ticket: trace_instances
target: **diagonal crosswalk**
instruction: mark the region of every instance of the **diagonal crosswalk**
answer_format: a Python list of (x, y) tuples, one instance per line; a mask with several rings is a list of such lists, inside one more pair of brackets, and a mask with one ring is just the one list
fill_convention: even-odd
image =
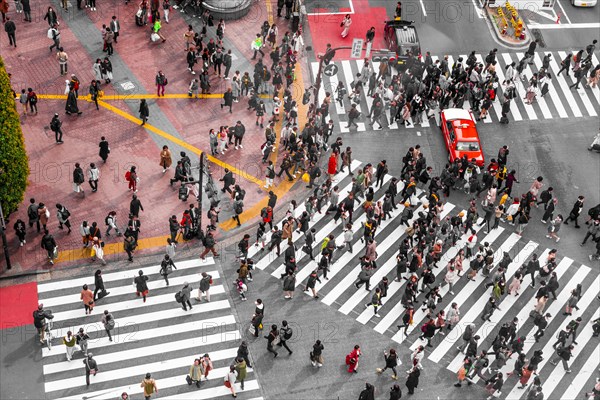
[[(124, 392), (137, 399), (142, 393), (140, 383), (147, 371), (153, 374), (162, 399), (210, 399), (229, 398), (232, 394), (223, 384), (223, 378), (235, 360), (242, 336), (228, 300), (221, 276), (212, 258), (205, 261), (197, 260), (176, 261), (176, 269), (169, 276), (169, 287), (159, 274), (160, 264), (141, 268), (149, 278), (148, 285), (150, 292), (146, 302), (136, 297), (132, 281), (140, 267), (102, 274), (105, 285), (110, 294), (97, 302), (93, 313), (85, 315), (79, 294), (83, 284), (87, 284), (93, 290), (93, 276), (48, 281), (38, 285), (39, 297), (45, 308), (53, 311), (53, 345), (51, 349), (42, 348), (42, 359), (46, 399), (116, 399)], [(88, 351), (93, 353), (98, 366), (99, 373), (91, 378), (91, 384), (87, 388), (82, 351), (76, 351), (71, 362), (66, 359), (66, 347), (61, 340), (68, 330), (76, 333), (81, 326), (90, 337)], [(202, 271), (212, 276), (213, 284), (210, 289), (211, 301), (198, 302), (192, 299), (192, 309), (185, 312), (173, 297), (186, 281), (193, 287), (192, 298), (196, 297)], [(195, 358), (199, 358), (208, 352), (214, 367), (199, 387), (187, 385), (186, 376)], [(244, 394), (244, 398), (260, 398), (259, 385), (253, 370), (248, 367), (244, 390), (236, 383), (236, 391)], [(101, 322), (104, 310), (108, 310), (114, 316), (116, 324), (110, 341)]]
[[(572, 73), (567, 77), (564, 72), (557, 76), (560, 66), (560, 61), (565, 58), (567, 51), (552, 51), (549, 71), (551, 78), (548, 94), (542, 98), (539, 92), (535, 102), (531, 105), (524, 102), (529, 79), (542, 68), (542, 59), (547, 52), (539, 52), (535, 54), (533, 65), (526, 65), (521, 80), (515, 82), (518, 96), (511, 102), (511, 113), (508, 119), (516, 122), (526, 120), (530, 121), (556, 119), (590, 117), (597, 117), (600, 110), (600, 88), (587, 86), (587, 82), (582, 82), (577, 90), (569, 88), (575, 81)], [(323, 75), (323, 82), (319, 95), (319, 99), (323, 99), (326, 91), (332, 93), (332, 98), (337, 99), (335, 91), (339, 82), (343, 82), (347, 90), (351, 91), (350, 84), (363, 65), (364, 60), (344, 60), (334, 62), (339, 67), (337, 75), (330, 77)], [(506, 52), (497, 54), (496, 73), (501, 84), (505, 78), (504, 72), (507, 66), (513, 62), (518, 63), (525, 55), (521, 52)], [(359, 127), (355, 129), (359, 132), (371, 129), (367, 117), (372, 105), (373, 99), (366, 95), (368, 85), (361, 95), (357, 108), (362, 112), (361, 122), (357, 121)], [(339, 121), (341, 132), (349, 132), (351, 128), (346, 128), (347, 112), (350, 108), (350, 100), (346, 97), (341, 105), (336, 101), (332, 101), (333, 105), (330, 111)], [(496, 99), (487, 117), (481, 122), (486, 123), (499, 122), (501, 115), (501, 102)], [(391, 119), (389, 108), (384, 113), (388, 129), (404, 129)], [(422, 122), (415, 125), (411, 119), (411, 124), (406, 129), (429, 127), (431, 121), (423, 115)], [(450, 68), (458, 57), (467, 58), (466, 54), (448, 55), (448, 61)], [(311, 62), (312, 73), (315, 77), (318, 70), (318, 62)], [(486, 54), (476, 54), (478, 62), (485, 64), (484, 59)], [(593, 54), (592, 61), (594, 66), (599, 64), (598, 58)], [(379, 62), (373, 62), (374, 71), (378, 71)], [(469, 101), (465, 101), (463, 108), (470, 109)], [(445, 55), (431, 56), (434, 61)], [(502, 94), (502, 84), (498, 92)]]
[[(454, 373), (460, 368), (464, 355), (455, 348), (462, 343), (462, 333), (466, 324), (476, 324), (476, 334), (480, 336), (479, 350), (489, 349), (503, 322), (512, 320), (516, 316), (519, 322), (517, 335), (528, 337), (524, 350), (529, 355), (535, 350), (543, 348), (546, 360), (540, 364), (539, 372), (543, 382), (545, 398), (559, 398), (564, 393), (571, 396), (561, 398), (576, 398), (583, 389), (568, 384), (576, 375), (579, 382), (589, 385), (600, 362), (589, 357), (589, 352), (597, 350), (598, 342), (592, 335), (591, 320), (598, 317), (596, 297), (600, 291), (600, 277), (591, 268), (559, 254), (558, 265), (555, 271), (559, 280), (556, 300), (550, 299), (544, 312), (551, 312), (552, 318), (544, 335), (537, 344), (532, 336), (536, 330), (529, 315), (535, 304), (536, 289), (530, 287), (530, 275), (523, 276), (521, 288), (516, 295), (504, 294), (498, 302), (499, 309), (494, 312), (489, 321), (481, 321), (484, 305), (492, 294), (492, 288), (485, 285), (491, 280), (479, 274), (471, 282), (464, 277), (471, 267), (468, 258), (463, 261), (463, 276), (453, 286), (454, 295), (450, 295), (448, 285), (443, 283), (447, 264), (464, 247), (470, 234), (463, 234), (454, 246), (446, 246), (437, 267), (433, 271), (443, 299), (436, 309), (448, 312), (452, 302), (458, 303), (461, 314), (460, 322), (444, 336), (434, 336), (431, 347), (426, 350), (427, 359), (443, 366)], [(405, 333), (396, 329), (404, 310), (401, 301), (407, 280), (396, 281), (396, 257), (399, 245), (406, 236), (406, 226), (399, 223), (403, 207), (402, 203), (378, 229), (374, 238), (377, 243), (378, 265), (370, 281), (370, 290), (353, 286), (360, 270), (360, 258), (364, 253), (364, 245), (360, 240), (362, 233), (361, 223), (367, 219), (361, 204), (355, 204), (353, 254), (346, 247), (335, 250), (327, 281), (322, 277), (315, 287), (319, 295), (319, 301), (400, 344), (405, 343), (412, 349), (427, 343), (419, 339), (421, 325), (426, 322), (427, 312), (418, 307), (413, 316), (413, 323)], [(536, 253), (541, 261), (545, 261), (551, 249), (516, 234), (512, 226), (504, 223), (498, 228), (482, 234), (483, 222), (481, 218), (473, 227), (479, 234), (479, 242), (491, 245), (494, 250), (493, 273), (507, 251), (512, 259), (505, 272), (507, 288), (516, 272)], [(578, 315), (583, 319), (577, 339), (579, 344), (571, 363), (572, 375), (567, 374), (560, 364), (555, 368), (544, 363), (553, 356), (552, 345), (559, 330)], [(317, 232), (313, 251), (317, 254), (323, 238), (331, 233), (337, 238), (337, 245), (341, 245), (342, 226), (333, 222), (332, 218), (317, 214), (311, 225)], [(254, 252), (255, 262), (278, 279), (282, 271), (282, 260), (272, 255)], [(380, 318), (375, 317), (372, 307), (364, 308), (383, 276), (391, 283), (378, 311)], [(313, 261), (297, 253), (297, 287), (303, 287), (309, 274), (315, 269), (320, 255)], [(570, 318), (562, 314), (570, 293), (579, 283), (583, 288), (583, 294), (579, 304), (580, 310)], [(505, 383), (502, 398), (523, 399), (525, 391), (517, 388), (519, 382), (513, 378)], [(453, 216), (465, 211), (450, 202), (446, 202), (440, 217)], [(336, 184), (344, 188), (340, 193), (340, 200), (346, 196), (351, 177), (337, 175)], [(418, 218), (418, 213), (426, 210), (427, 201), (423, 192), (418, 190), (417, 196), (420, 202), (410, 223)], [(387, 183), (375, 191), (374, 201), (381, 199), (387, 189)], [(304, 243), (303, 236), (294, 234), (294, 245), (299, 249)], [(508, 362), (503, 372), (513, 370), (515, 355)], [(419, 294), (417, 302), (422, 303), (424, 294)], [(356, 161), (356, 168), (363, 163)]]

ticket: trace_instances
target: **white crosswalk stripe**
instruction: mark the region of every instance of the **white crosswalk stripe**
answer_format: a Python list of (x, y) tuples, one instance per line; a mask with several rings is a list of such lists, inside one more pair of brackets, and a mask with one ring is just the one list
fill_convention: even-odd
[[(84, 283), (93, 291), (94, 276), (49, 281), (38, 285), (39, 301), (53, 311), (53, 345), (51, 349), (41, 348), (46, 399), (116, 399), (124, 392), (135, 397), (143, 392), (140, 383), (147, 371), (153, 374), (162, 397), (173, 399), (214, 399), (231, 397), (229, 390), (223, 386), (223, 378), (236, 357), (242, 336), (227, 298), (220, 273), (216, 270), (213, 259), (204, 260), (184, 260), (175, 262), (177, 268), (169, 277), (169, 287), (159, 273), (160, 265), (146, 266), (102, 274), (105, 285), (110, 294), (97, 301), (93, 312), (86, 316), (78, 293)], [(90, 337), (88, 351), (93, 353), (98, 366), (98, 375), (90, 377), (91, 384), (87, 388), (82, 351), (76, 351), (71, 362), (66, 359), (66, 347), (61, 340), (68, 330), (76, 333), (82, 326)], [(214, 366), (199, 388), (187, 385), (186, 376), (194, 359), (209, 353)], [(136, 297), (132, 279), (141, 268), (149, 277), (148, 286), (150, 292), (146, 302)], [(211, 300), (199, 303), (195, 300), (202, 271), (210, 274), (214, 284), (210, 287)], [(193, 308), (185, 312), (175, 300), (175, 293), (182, 288), (184, 282), (189, 282), (193, 289), (191, 296)], [(240, 382), (236, 383), (236, 391), (250, 397), (259, 395), (259, 385), (253, 370), (248, 367), (245, 391), (241, 391)], [(110, 341), (101, 322), (104, 310), (108, 310), (116, 320)]]
[[(583, 316), (577, 348), (593, 350), (597, 345), (591, 338), (591, 318), (597, 318), (597, 313), (587, 312), (598, 293), (600, 278), (589, 279), (592, 269), (559, 254), (558, 265), (555, 271), (560, 284), (556, 300), (550, 299), (544, 312), (549, 312), (552, 316), (549, 326), (537, 345), (533, 339), (534, 331), (529, 314), (535, 304), (536, 289), (529, 288), (530, 276), (525, 274), (519, 294), (512, 296), (508, 293), (508, 287), (516, 272), (536, 253), (543, 265), (551, 249), (516, 235), (512, 226), (503, 223), (500, 227), (478, 237), (479, 244), (487, 242), (495, 249), (492, 274), (502, 259), (504, 252), (508, 252), (512, 260), (506, 271), (506, 292), (498, 301), (499, 310), (495, 310), (489, 322), (480, 321), (483, 307), (491, 295), (491, 287), (485, 287), (491, 279), (478, 273), (472, 282), (462, 276), (453, 287), (454, 295), (450, 295), (448, 285), (443, 283), (447, 264), (464, 247), (470, 234), (463, 234), (454, 246), (443, 249), (438, 268), (433, 269), (443, 300), (437, 309), (448, 313), (452, 302), (457, 302), (461, 311), (461, 320), (444, 336), (434, 336), (431, 349), (427, 348), (425, 357), (453, 372), (458, 370), (464, 357), (455, 347), (462, 342), (462, 333), (466, 324), (476, 323), (476, 334), (480, 336), (479, 350), (488, 349), (503, 322), (518, 318), (518, 336), (524, 335), (528, 338), (523, 352), (529, 353), (543, 346), (546, 360), (552, 357), (552, 345), (559, 329), (577, 316)], [(398, 246), (406, 236), (406, 227), (400, 224), (400, 216), (404, 207), (401, 203), (376, 232), (378, 266), (371, 278), (369, 292), (363, 287), (356, 289), (353, 285), (360, 271), (360, 258), (364, 253), (364, 245), (359, 241), (362, 234), (362, 223), (367, 219), (361, 204), (355, 204), (353, 254), (345, 248), (336, 250), (326, 280), (319, 274), (322, 281), (315, 286), (320, 301), (379, 333), (389, 337), (398, 344), (406, 342), (412, 350), (426, 342), (419, 340), (420, 328), (427, 318), (426, 312), (416, 305), (413, 321), (405, 336), (403, 330), (397, 331), (395, 325), (400, 323), (404, 310), (401, 300), (407, 281), (396, 282), (396, 258)], [(565, 387), (560, 385), (566, 377), (561, 365), (551, 370), (542, 362), (539, 369), (550, 378), (545, 384), (544, 393), (547, 398), (558, 398)], [(333, 222), (331, 217), (322, 217), (309, 226), (316, 228), (316, 237), (320, 239), (331, 233), (337, 238), (337, 245), (341, 245), (342, 226)], [(581, 310), (573, 317), (564, 317), (562, 312), (571, 291), (580, 283), (585, 293), (578, 304)], [(372, 307), (365, 308), (378, 283), (386, 276), (389, 282), (387, 293), (377, 311), (381, 318), (375, 317)], [(310, 273), (316, 268), (316, 264), (303, 255), (298, 257), (297, 287), (303, 288)], [(581, 351), (580, 358), (585, 358), (585, 363), (572, 362), (573, 378), (580, 365), (585, 365), (586, 374), (578, 380), (587, 382), (591, 375), (590, 368), (596, 370), (600, 362), (587, 359), (587, 352)], [(257, 259), (264, 269), (278, 279), (282, 271), (281, 260), (265, 256), (267, 260)], [(516, 389), (518, 382), (505, 382), (502, 398), (521, 398), (524, 391)], [(441, 216), (455, 216), (462, 210), (448, 201)], [(387, 183), (375, 191), (374, 202), (382, 198), (387, 189)], [(424, 204), (419, 204), (411, 221), (417, 220), (419, 211), (425, 211)], [(503, 369), (505, 373), (513, 369), (515, 355)], [(343, 177), (338, 183), (342, 188), (351, 181), (350, 177)], [(470, 261), (466, 258), (463, 263), (464, 275), (470, 270)], [(299, 237), (293, 241), (298, 250), (303, 243), (303, 239)], [(473, 228), (477, 231), (483, 230), (483, 218)], [(424, 202), (424, 194), (419, 190), (417, 197)], [(314, 245), (318, 250), (321, 244), (319, 239)], [(419, 294), (417, 301), (423, 302), (423, 294)], [(573, 393), (577, 389), (569, 387), (567, 393)]]
[[(538, 95), (532, 105), (526, 104), (524, 100), (529, 79), (542, 68), (542, 59), (547, 52), (536, 52), (533, 65), (526, 65), (522, 75), (522, 80), (515, 83), (518, 95), (511, 103), (511, 113), (508, 119), (512, 121), (559, 119), (573, 117), (597, 117), (600, 112), (600, 89), (587, 86), (587, 80), (581, 83), (578, 90), (568, 88), (575, 82), (572, 71), (569, 77), (565, 76), (563, 71), (560, 76), (556, 74), (560, 68), (560, 62), (567, 53), (563, 51), (553, 51), (549, 71), (551, 75), (548, 95), (541, 97), (538, 89)], [(344, 60), (333, 62), (340, 68), (337, 76), (331, 77), (323, 76), (323, 82), (318, 99), (323, 100), (326, 89), (333, 94), (340, 80), (345, 83), (347, 91), (351, 92), (350, 84), (362, 67), (364, 60)], [(356, 121), (359, 126), (355, 131), (362, 132), (373, 129), (368, 123), (368, 115), (374, 99), (366, 95), (368, 91), (368, 85), (366, 85), (359, 99), (355, 99), (361, 112), (361, 121)], [(500, 85), (504, 80), (504, 69), (513, 61), (518, 64), (525, 54), (521, 52), (509, 52), (507, 53), (498, 53), (496, 69)], [(334, 121), (338, 117), (341, 132), (347, 132), (354, 131), (354, 127), (346, 128), (347, 118), (346, 114), (349, 109), (350, 102), (347, 97), (341, 106), (335, 101)], [(426, 117), (422, 118), (422, 123), (415, 125), (410, 119), (411, 125), (404, 127), (391, 120), (388, 109), (385, 113), (386, 124), (383, 128), (394, 129), (412, 129), (420, 127), (430, 127), (430, 122)], [(491, 110), (483, 121), (485, 123), (498, 122), (501, 116), (501, 95), (494, 102)], [(458, 57), (463, 57), (463, 65), (467, 58), (464, 54), (448, 55), (449, 69)], [(312, 62), (311, 68), (314, 78), (318, 70), (318, 62)], [(486, 54), (476, 54), (478, 62), (484, 63)], [(594, 53), (592, 58), (593, 66), (598, 65), (598, 59)], [(463, 108), (470, 109), (470, 104), (468, 100), (464, 102)], [(378, 71), (378, 63), (373, 63), (374, 71)], [(502, 93), (503, 88), (501, 84), (498, 94)], [(432, 56), (434, 61), (440, 57)]]

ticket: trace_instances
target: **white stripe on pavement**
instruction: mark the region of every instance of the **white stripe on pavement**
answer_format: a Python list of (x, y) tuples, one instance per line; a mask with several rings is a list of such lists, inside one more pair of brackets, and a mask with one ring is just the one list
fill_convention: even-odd
[[(95, 354), (94, 358), (99, 365), (105, 365), (109, 363), (124, 360), (163, 354), (183, 349), (194, 349), (194, 353), (199, 348), (215, 344), (231, 341), (237, 341), (241, 339), (240, 331), (234, 330), (220, 332), (216, 334), (206, 335), (205, 334), (190, 338), (176, 341), (161, 343), (143, 347), (143, 354), (138, 347), (106, 354)], [(64, 370), (79, 369), (71, 366), (74, 362), (63, 361), (61, 362), (50, 364), (44, 366), (44, 373), (47, 374), (60, 372)], [(88, 349), (94, 353), (94, 347)], [(107, 347), (106, 343), (103, 347)], [(76, 359), (75, 364), (78, 364)]]
[[(393, 254), (385, 263), (385, 264), (377, 268), (376, 271), (371, 278), (371, 282), (374, 282), (376, 286), (382, 279), (385, 276), (396, 266), (396, 254)], [(358, 290), (340, 307), (339, 311), (346, 315), (348, 315), (369, 293)], [(441, 214), (440, 219), (441, 221), (454, 208), (454, 204), (446, 204)], [(400, 233), (397, 229), (394, 233), (394, 235), (398, 234), (397, 239), (398, 240), (406, 233), (407, 227), (400, 225), (399, 227)]]
[[(476, 306), (472, 306), (466, 314), (465, 313), (460, 322), (452, 329), (455, 333), (451, 335), (446, 335), (441, 343), (433, 350), (428, 358), (434, 362), (438, 363), (445, 354), (446, 354), (461, 335), (456, 333), (464, 330), (467, 324), (473, 323), (475, 319), (481, 312), (485, 303), (488, 299), (483, 295), (479, 298), (484, 301), (476, 303)], [(472, 294), (474, 290), (479, 284), (487, 279), (479, 274), (475, 276), (475, 281), (469, 281), (463, 288), (459, 294), (452, 300), (460, 305)], [(500, 261), (504, 251), (508, 251), (520, 240), (520, 235), (512, 234), (501, 246), (495, 254), (493, 264), (495, 269)], [(482, 240), (491, 243), (487, 237)], [(490, 234), (498, 230), (491, 231)]]
[[(162, 371), (167, 371), (171, 369), (179, 369), (185, 371), (193, 364), (195, 356), (190, 355), (182, 357), (158, 361), (144, 364), (144, 369), (155, 374)], [(74, 388), (85, 385), (85, 369), (80, 365), (76, 373), (70, 374), (69, 378), (54, 380), (45, 383), (45, 393)], [(130, 367), (108, 370), (101, 368), (101, 373), (91, 379), (95, 383), (108, 382), (125, 378), (135, 377), (140, 375), (140, 365), (135, 365)], [(210, 357), (213, 362), (224, 360), (230, 360), (236, 357), (237, 353), (237, 347), (210, 352)], [(83, 360), (78, 359), (71, 362), (75, 364), (83, 364), (78, 362)]]
[[(42, 293), (74, 287), (82, 287), (84, 284), (93, 285), (94, 281), (94, 276), (90, 274), (90, 277), (77, 278), (68, 280), (54, 281), (46, 283), (42, 283), (38, 284), (38, 293)], [(160, 277), (159, 273), (160, 269), (160, 264), (142, 268), (136, 267), (111, 273), (102, 274), (103, 282), (109, 282), (127, 279), (133, 279), (137, 274), (140, 269), (153, 272), (145, 274), (149, 276), (155, 275)], [(204, 261), (198, 259), (194, 259), (176, 262), (176, 266), (178, 270), (183, 270), (207, 266), (214, 265), (214, 259), (208, 258)]]
[[(54, 306), (81, 302), (80, 293), (73, 294), (48, 298), (43, 300), (44, 307), (47, 309)], [(189, 282), (200, 281), (201, 276), (197, 271), (193, 271), (188, 275), (178, 276), (174, 276), (169, 279), (170, 287), (176, 287), (185, 283), (183, 282)], [(130, 294), (132, 293), (132, 285), (130, 283), (126, 285), (115, 287), (107, 287), (105, 286), (111, 297)], [(165, 282), (161, 275), (160, 280), (147, 281), (149, 282), (147, 283), (149, 290), (161, 289), (167, 287)], [(206, 271), (215, 280), (220, 278), (219, 272), (215, 270), (216, 271)], [(131, 276), (129, 276), (129, 280), (133, 280)], [(178, 266), (176, 271), (180, 270)]]

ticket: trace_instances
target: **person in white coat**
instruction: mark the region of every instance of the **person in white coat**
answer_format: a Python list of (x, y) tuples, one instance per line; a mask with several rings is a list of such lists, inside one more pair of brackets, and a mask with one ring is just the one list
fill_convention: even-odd
[(303, 53), (304, 45), (304, 41), (302, 35), (301, 35), (298, 30), (294, 35), (292, 39), (293, 47), (293, 51), (297, 52), (300, 57)]
[(343, 26), (343, 30), (341, 34), (342, 38), (346, 38), (349, 32), (349, 29), (352, 23), (352, 20), (350, 14), (347, 14), (344, 18), (340, 25), (342, 28)]
[(96, 237), (95, 236), (92, 240), (92, 261), (96, 261), (96, 259), (100, 260), (103, 265), (106, 265), (106, 261), (104, 259), (104, 254), (102, 244), (100, 240)]
[(100, 174), (100, 171), (95, 164), (96, 163), (91, 163), (89, 167), (87, 172), (88, 174), (88, 181), (92, 189), (92, 192), (96, 192), (98, 188), (98, 182)]
[(92, 68), (94, 75), (95, 79), (98, 81), (102, 81), (103, 79), (102, 69), (101, 64), (101, 60), (99, 59), (98, 58), (94, 64), (93, 64)]
[(454, 292), (452, 291), (453, 285), (456, 281), (457, 277), (457, 272), (456, 274), (455, 268), (451, 263), (450, 265), (449, 263), (447, 272), (444, 279), (447, 284), (448, 282), (449, 288), (449, 294), (454, 295)]

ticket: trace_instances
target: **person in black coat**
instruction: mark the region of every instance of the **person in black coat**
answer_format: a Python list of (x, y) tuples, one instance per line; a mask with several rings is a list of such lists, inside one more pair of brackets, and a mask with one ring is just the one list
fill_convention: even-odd
[(139, 213), (141, 211), (139, 210), (144, 211), (141, 201), (138, 199), (136, 194), (133, 194), (132, 199), (130, 203), (130, 214), (136, 217), (139, 217)]
[(365, 389), (361, 392), (358, 399), (361, 400), (375, 400), (375, 390), (374, 386), (369, 383), (365, 383)]
[[(111, 293), (107, 291), (106, 291), (103, 280), (102, 275), (101, 276), (102, 272), (100, 269), (96, 270), (94, 280), (95, 278), (95, 288), (93, 296), (95, 302), (98, 298), (99, 299), (103, 298), (109, 294)], [(101, 294), (97, 297), (98, 292)]]
[(27, 22), (32, 22), (31, 19), (31, 13), (30, 0), (21, 0), (21, 2), (25, 18), (24, 20)]
[(141, 296), (143, 297), (143, 302), (146, 302), (146, 298), (148, 294), (149, 290), (147, 285), (148, 277), (144, 275), (142, 270), (139, 270), (138, 275), (134, 280), (134, 284), (136, 285), (136, 293), (138, 297)]
[(397, 400), (401, 399), (402, 395), (401, 389), (399, 385), (395, 384), (394, 386), (390, 388), (390, 400)]
[(232, 113), (233, 96), (232, 89), (228, 88), (226, 92), (223, 95), (223, 103), (221, 104), (221, 108), (222, 110), (225, 105), (225, 107), (229, 107), (229, 112)]
[(104, 136), (102, 136), (99, 145), (99, 155), (105, 164), (107, 159), (110, 152), (109, 144), (106, 140)]
[(66, 114), (69, 115), (76, 113), (77, 115), (81, 115), (82, 113), (78, 108), (77, 101), (77, 97), (74, 89), (71, 89), (68, 94), (67, 100), (65, 108)]
[(405, 385), (407, 386), (409, 395), (410, 394), (414, 394), (414, 390), (417, 386), (418, 388), (420, 373), (420, 369), (417, 367), (413, 367), (409, 373), (407, 380)]
[(569, 216), (564, 222), (565, 225), (568, 225), (568, 221), (572, 220), (575, 224), (575, 228), (580, 228), (580, 227), (578, 223), (578, 218), (583, 208), (584, 200), (585, 200), (584, 196), (579, 196), (577, 200), (574, 204), (572, 209), (570, 212)]
[(223, 182), (223, 187), (221, 190), (222, 194), (223, 193), (227, 192), (231, 194), (232, 192), (231, 188), (229, 187), (235, 184), (235, 179), (232, 172), (229, 169), (225, 168), (225, 172), (224, 176), (219, 180)]
[(145, 125), (146, 122), (149, 116), (149, 110), (148, 105), (145, 99), (142, 99), (140, 103), (139, 110), (140, 119), (142, 120), (141, 126)]

